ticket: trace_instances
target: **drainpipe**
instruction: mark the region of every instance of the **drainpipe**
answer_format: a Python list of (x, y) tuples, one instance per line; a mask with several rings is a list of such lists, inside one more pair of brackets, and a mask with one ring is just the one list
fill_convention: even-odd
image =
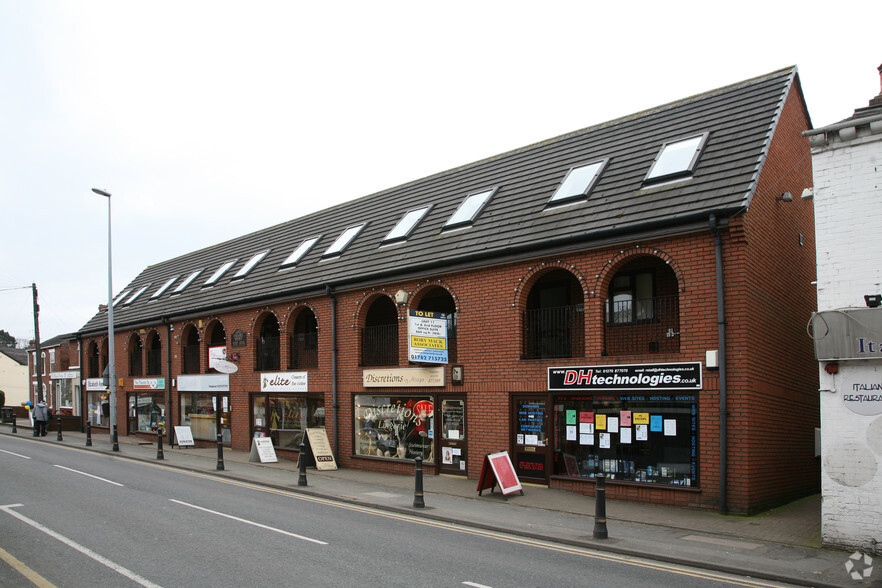
[(88, 420), (89, 416), (87, 408), (86, 387), (83, 380), (83, 358), (81, 340), (81, 334), (76, 334), (78, 365), (78, 379), (77, 381), (80, 386), (79, 390), (80, 390), (79, 398), (80, 402), (80, 418), (81, 432), (85, 433), (86, 428), (84, 418)]
[(727, 396), (726, 373), (726, 331), (724, 295), (722, 248), (721, 236), (717, 224), (717, 217), (711, 213), (708, 220), (711, 232), (714, 238), (716, 271), (717, 313), (718, 339), (719, 407), (719, 443), (720, 449), (719, 472), (720, 485), (719, 496), (719, 513), (724, 515), (727, 511), (727, 486), (728, 482), (727, 459), (728, 442), (727, 429)]
[(339, 459), (338, 448), (339, 439), (338, 416), (339, 412), (338, 407), (337, 370), (337, 339), (336, 335), (337, 319), (337, 301), (333, 293), (330, 285), (326, 285), (325, 293), (329, 297), (331, 304), (331, 331), (332, 361), (331, 369), (332, 379), (333, 430), (333, 436), (334, 440), (333, 447), (335, 459)]
[(173, 441), (171, 417), (172, 413), (171, 398), (171, 381), (172, 377), (171, 362), (171, 352), (173, 325), (166, 317), (162, 317), (162, 323), (166, 325), (167, 331), (166, 359), (167, 367), (166, 374), (167, 372), (166, 385), (166, 413), (165, 417), (166, 427), (166, 432), (168, 435), (168, 446), (171, 448)]

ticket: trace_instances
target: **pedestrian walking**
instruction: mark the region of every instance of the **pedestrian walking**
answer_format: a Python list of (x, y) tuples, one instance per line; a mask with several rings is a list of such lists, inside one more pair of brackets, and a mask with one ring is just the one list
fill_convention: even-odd
[(47, 434), (49, 415), (49, 410), (45, 402), (41, 401), (35, 406), (33, 415), (36, 434), (34, 436), (46, 436)]

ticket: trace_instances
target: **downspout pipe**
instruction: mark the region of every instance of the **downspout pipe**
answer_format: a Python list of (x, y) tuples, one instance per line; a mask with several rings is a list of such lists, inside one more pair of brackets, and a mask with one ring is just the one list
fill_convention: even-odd
[(172, 413), (171, 398), (172, 363), (171, 356), (172, 334), (174, 329), (172, 324), (166, 317), (162, 317), (162, 323), (166, 325), (167, 331), (166, 358), (167, 369), (166, 370), (167, 374), (165, 392), (166, 390), (166, 413), (165, 417), (166, 429), (168, 436), (168, 446), (172, 447), (173, 439), (171, 417)]
[(719, 492), (719, 514), (727, 514), (727, 503), (728, 467), (727, 463), (728, 441), (728, 429), (726, 367), (726, 327), (724, 297), (724, 282), (722, 250), (722, 243), (716, 216), (712, 214), (708, 217), (709, 227), (714, 239), (716, 274), (718, 348), (719, 402), (719, 445), (720, 449), (719, 472), (720, 487)]
[(339, 434), (338, 419), (339, 411), (337, 377), (338, 352), (337, 347), (337, 300), (330, 285), (326, 285), (325, 292), (326, 296), (330, 299), (331, 308), (331, 376), (333, 419), (333, 451), (336, 459), (339, 459), (338, 445), (339, 441)]

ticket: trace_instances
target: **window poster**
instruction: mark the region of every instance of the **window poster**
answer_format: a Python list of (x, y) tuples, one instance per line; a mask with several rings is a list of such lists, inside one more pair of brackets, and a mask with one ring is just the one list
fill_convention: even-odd
[(609, 449), (611, 446), (611, 437), (610, 433), (599, 433), (599, 448), (604, 449)]
[(568, 425), (572, 425), (576, 424), (576, 411), (574, 410), (567, 410), (566, 413), (566, 421)]
[(620, 444), (631, 444), (632, 440), (632, 429), (628, 427), (623, 427), (620, 431)]
[(638, 441), (648, 441), (648, 425), (644, 424), (635, 425), (635, 439)]
[(674, 419), (664, 419), (664, 436), (676, 436), (677, 432), (677, 421)]
[(575, 441), (577, 438), (577, 427), (573, 425), (568, 425), (566, 428), (566, 441)]
[(607, 426), (607, 416), (604, 414), (595, 414), (595, 426), (598, 431), (606, 430)]
[(619, 430), (619, 418), (611, 416), (607, 418), (607, 430), (611, 433), (617, 433)]
[(580, 423), (580, 434), (593, 434), (594, 432), (594, 424), (592, 423)]
[(649, 424), (649, 413), (639, 412), (633, 412), (632, 415), (634, 424), (646, 425)]
[(630, 427), (632, 424), (632, 411), (620, 411), (620, 423), (622, 427)]
[(652, 415), (650, 418), (650, 432), (662, 432), (662, 415)]
[(583, 411), (579, 413), (580, 422), (585, 423), (594, 423), (594, 413), (592, 412)]
[(580, 434), (580, 445), (594, 445), (594, 434)]

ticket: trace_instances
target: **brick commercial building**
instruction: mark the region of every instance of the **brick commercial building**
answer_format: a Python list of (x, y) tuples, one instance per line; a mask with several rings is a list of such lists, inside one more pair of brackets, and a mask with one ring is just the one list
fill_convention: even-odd
[[(427, 177), (148, 267), (121, 291), (114, 304), (119, 434), (144, 434), (158, 421), (189, 426), (197, 442), (222, 442), (246, 451), (255, 437), (269, 437), (280, 455), (295, 458), (306, 428), (324, 428), (339, 466), (395, 473), (412, 473), (414, 458), (422, 457), (425, 472), (479, 477), (485, 454), (507, 450), (520, 480), (592, 494), (597, 473), (605, 473), (609, 497), (740, 512), (754, 511), (817, 491), (820, 480), (813, 433), (819, 425), (816, 364), (804, 324), (815, 305), (813, 203), (793, 197), (811, 185), (811, 158), (803, 132), (811, 126), (795, 68), (789, 68)], [(107, 426), (109, 406), (101, 376), (107, 362), (107, 314), (101, 311), (81, 329), (84, 413), (94, 426)]]
[(867, 240), (878, 231), (882, 217), (878, 207), (882, 173), (882, 98), (882, 92), (865, 107), (856, 109), (852, 116), (836, 124), (806, 132), (812, 148), (817, 233), (818, 312), (812, 319), (812, 332), (820, 365), (820, 400), (822, 411), (823, 482), (822, 535), (825, 543), (882, 555), (882, 383), (882, 268), (877, 251)]

